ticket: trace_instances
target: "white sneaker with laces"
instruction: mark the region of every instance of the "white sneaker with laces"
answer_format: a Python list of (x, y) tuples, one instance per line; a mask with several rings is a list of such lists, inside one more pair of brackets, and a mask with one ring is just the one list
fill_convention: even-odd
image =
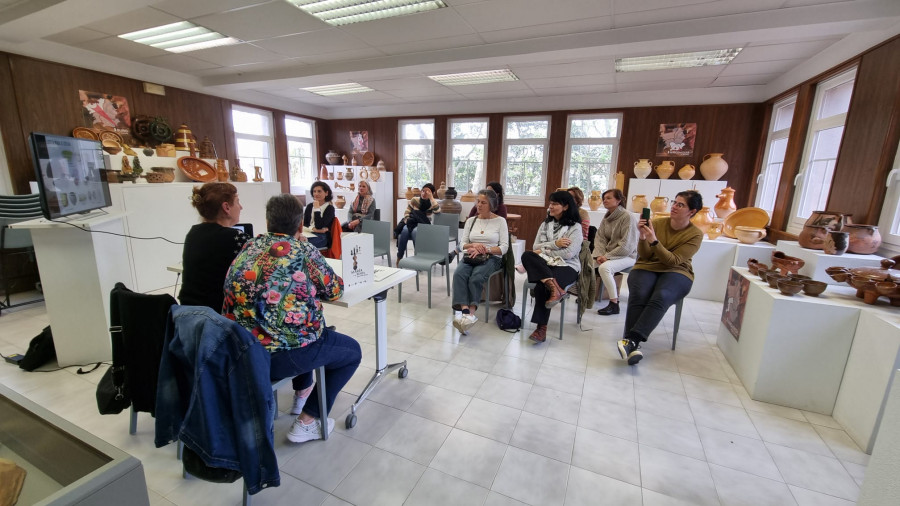
[(463, 333), (467, 334), (469, 329), (479, 320), (475, 315), (470, 313), (471, 314), (463, 314), (461, 318), (461, 325), (463, 328)]
[[(308, 425), (304, 424), (299, 419), (294, 421), (293, 425), (287, 435), (288, 440), (294, 443), (301, 443), (322, 438), (321, 429), (321, 419), (317, 419)], [(334, 426), (335, 420), (328, 417), (328, 434), (332, 433)]]
[(466, 332), (463, 326), (463, 316), (465, 316), (461, 314), (461, 315), (455, 317), (453, 321), (453, 325), (460, 333), (465, 334), (466, 334)]

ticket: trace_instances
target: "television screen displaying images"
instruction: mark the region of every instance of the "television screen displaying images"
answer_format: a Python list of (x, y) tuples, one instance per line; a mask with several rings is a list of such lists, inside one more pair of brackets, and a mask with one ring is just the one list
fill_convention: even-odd
[(107, 169), (100, 141), (38, 133), (31, 133), (30, 144), (44, 217), (48, 219), (54, 219), (111, 206), (111, 199), (106, 174)]

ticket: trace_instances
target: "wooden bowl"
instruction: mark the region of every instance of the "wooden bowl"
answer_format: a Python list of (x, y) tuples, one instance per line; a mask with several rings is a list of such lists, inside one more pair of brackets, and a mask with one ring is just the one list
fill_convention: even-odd
[(824, 282), (812, 280), (802, 280), (803, 286), (803, 292), (807, 295), (816, 297), (825, 291), (828, 285)]
[(795, 295), (803, 289), (804, 284), (798, 281), (794, 281), (789, 278), (780, 278), (777, 282), (777, 287), (782, 294), (789, 296)]
[(111, 139), (107, 139), (102, 141), (102, 149), (111, 155), (115, 155), (119, 153), (122, 149), (121, 145), (116, 141)]

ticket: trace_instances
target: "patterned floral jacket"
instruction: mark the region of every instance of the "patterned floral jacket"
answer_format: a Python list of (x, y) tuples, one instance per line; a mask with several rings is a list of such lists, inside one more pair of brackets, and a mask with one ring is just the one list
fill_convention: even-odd
[(343, 294), (343, 280), (337, 276), (314, 246), (286, 235), (269, 233), (259, 235), (245, 245), (232, 264), (226, 276), (224, 287), (225, 296), (223, 314), (250, 331), (270, 353), (280, 350), (304, 347), (318, 339), (325, 325), (320, 299), (337, 300)]

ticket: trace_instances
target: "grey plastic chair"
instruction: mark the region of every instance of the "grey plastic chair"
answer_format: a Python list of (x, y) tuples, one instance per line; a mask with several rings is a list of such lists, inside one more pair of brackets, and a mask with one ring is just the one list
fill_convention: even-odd
[(362, 233), (371, 233), (374, 237), (374, 257), (381, 257), (387, 256), (388, 266), (392, 266), (391, 251), (391, 238), (392, 232), (390, 223), (372, 220), (363, 220), (361, 227)]
[(39, 194), (29, 195), (0, 195), (0, 270), (0, 283), (2, 283), (4, 294), (3, 298), (0, 302), (0, 310), (26, 304), (44, 301), (43, 297), (18, 304), (11, 304), (10, 299), (11, 280), (25, 277), (13, 273), (9, 258), (13, 256), (24, 255), (35, 258), (33, 244), (30, 231), (23, 229), (11, 229), (8, 225), (41, 217), (42, 213)]
[[(418, 272), (427, 270), (428, 276), (428, 307), (431, 308), (432, 268), (443, 261), (446, 266), (449, 261), (449, 252), (447, 246), (449, 242), (449, 228), (445, 225), (437, 225), (419, 224), (417, 233), (415, 255), (403, 258), (396, 263), (399, 268), (409, 269), (417, 271), (416, 276), (416, 288), (419, 289), (419, 279)], [(402, 302), (402, 283), (398, 287), (398, 302)], [(447, 277), (447, 295), (450, 295), (451, 278)]]
[(460, 216), (459, 213), (438, 213), (433, 215), (433, 225), (445, 225), (449, 227), (449, 238), (448, 242), (453, 241), (457, 250), (459, 247), (459, 220)]

